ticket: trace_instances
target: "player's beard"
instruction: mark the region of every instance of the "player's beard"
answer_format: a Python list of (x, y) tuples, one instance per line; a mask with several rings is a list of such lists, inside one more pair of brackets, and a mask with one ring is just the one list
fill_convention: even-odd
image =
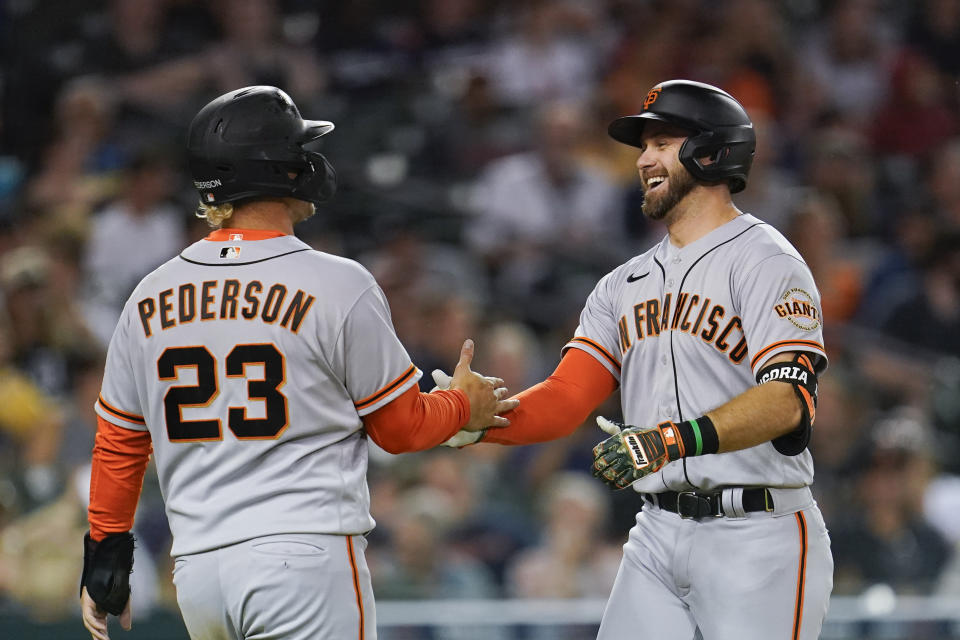
[(304, 201), (297, 201), (293, 211), (293, 223), (296, 224), (305, 220), (313, 216), (316, 212), (316, 207), (313, 203)]
[(652, 194), (645, 190), (643, 203), (641, 209), (645, 216), (653, 220), (661, 220), (665, 218), (693, 189), (698, 184), (686, 168), (681, 165), (677, 170), (668, 174), (668, 185), (665, 193)]

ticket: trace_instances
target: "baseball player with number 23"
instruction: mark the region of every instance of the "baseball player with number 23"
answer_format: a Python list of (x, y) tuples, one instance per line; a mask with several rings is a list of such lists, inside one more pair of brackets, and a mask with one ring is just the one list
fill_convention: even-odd
[(667, 234), (659, 244), (605, 275), (586, 301), (575, 336), (567, 343), (556, 371), (545, 381), (519, 394), (520, 407), (503, 415), (512, 423), (506, 429), (457, 434), (449, 443), (460, 447), (478, 441), (519, 444), (547, 441), (571, 433), (620, 385), (625, 425), (597, 418), (609, 437), (595, 447), (593, 474), (614, 488), (633, 487), (645, 500), (630, 534), (599, 631), (601, 640), (637, 638), (684, 640), (794, 640), (818, 638), (828, 605), (833, 565), (826, 527), (809, 489), (814, 472), (808, 444), (815, 415), (817, 377), (827, 366), (817, 288), (802, 257), (777, 230), (735, 207), (730, 195), (744, 189), (756, 145), (750, 116), (733, 97), (714, 86), (675, 79), (651, 88), (639, 114), (616, 119), (608, 128), (613, 139), (640, 148), (637, 166), (644, 193), (643, 214), (666, 224)]
[(293, 235), (293, 227), (335, 192), (335, 173), (323, 155), (303, 147), (334, 129), (331, 122), (304, 120), (290, 98), (276, 87), (258, 86), (232, 91), (207, 104), (195, 117), (188, 132), (189, 165), (202, 202), (199, 214), (217, 229), (147, 276), (128, 299), (109, 346), (101, 394), (96, 404), (98, 419), (90, 492), (90, 531), (85, 538), (81, 598), (83, 622), (94, 640), (108, 639), (107, 614), (119, 615), (122, 627), (131, 626), (129, 576), (133, 560), (133, 519), (148, 458), (153, 452), (173, 538), (174, 584), (185, 624), (192, 640), (369, 640), (376, 637), (376, 621), (363, 535), (374, 527), (366, 479), (368, 438), (394, 454), (432, 448), (458, 433), (508, 425), (499, 414), (516, 407), (500, 380), (472, 373), (473, 342), (465, 341), (449, 390), (420, 394), (417, 383), (421, 375), (394, 333), (386, 298), (369, 272), (353, 261), (315, 251)]

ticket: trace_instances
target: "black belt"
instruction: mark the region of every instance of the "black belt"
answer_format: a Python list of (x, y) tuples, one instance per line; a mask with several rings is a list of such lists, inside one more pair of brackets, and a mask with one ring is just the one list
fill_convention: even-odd
[[(726, 515), (722, 505), (721, 492), (708, 492), (688, 491), (682, 492), (668, 491), (654, 494), (644, 493), (644, 497), (663, 509), (679, 514), (683, 518), (720, 517)], [(773, 511), (774, 507), (773, 497), (767, 488), (745, 488), (742, 492), (742, 504), (744, 512)]]

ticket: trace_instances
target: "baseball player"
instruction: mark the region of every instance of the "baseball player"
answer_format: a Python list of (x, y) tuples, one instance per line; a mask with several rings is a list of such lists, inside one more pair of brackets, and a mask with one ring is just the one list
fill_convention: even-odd
[(751, 119), (737, 100), (714, 86), (677, 79), (655, 86), (647, 95), (641, 113), (615, 120), (608, 129), (613, 139), (640, 148), (637, 166), (644, 191), (644, 215), (665, 222), (668, 233), (659, 244), (605, 275), (588, 298), (577, 329), (552, 377), (520, 394), (521, 406), (508, 414), (510, 428), (478, 434), (458, 433), (450, 444), (460, 445), (480, 439), (507, 444), (537, 443), (570, 433), (620, 385), (625, 426), (598, 419), (610, 437), (595, 448), (594, 474), (615, 488), (633, 487), (645, 500), (626, 544), (620, 569), (602, 620), (598, 637), (613, 640), (629, 638), (798, 640), (818, 638), (832, 586), (832, 560), (826, 528), (809, 489), (814, 474), (807, 445), (814, 419), (817, 379), (826, 366), (819, 295), (805, 261), (779, 232), (733, 205), (730, 195), (744, 189), (756, 142)]
[(474, 343), (465, 341), (450, 390), (422, 395), (416, 384), (421, 375), (394, 333), (386, 299), (371, 275), (356, 262), (315, 251), (292, 235), (294, 227), (335, 191), (335, 173), (323, 156), (302, 146), (334, 129), (330, 122), (303, 120), (290, 97), (275, 87), (255, 86), (227, 93), (205, 106), (191, 122), (188, 137), (189, 165), (202, 201), (199, 215), (218, 228), (146, 277), (129, 298), (109, 346), (101, 394), (95, 406), (99, 422), (94, 452), (81, 598), (84, 623), (94, 639), (107, 639), (106, 613), (119, 615), (123, 627), (130, 628), (129, 572), (132, 565), (132, 522), (147, 459), (153, 452), (173, 537), (174, 583), (185, 624), (193, 640), (376, 638), (375, 616), (363, 534), (373, 529), (366, 478), (368, 436), (389, 452), (417, 451), (437, 445), (458, 431), (507, 425), (499, 414), (517, 405), (515, 400), (503, 401), (502, 381), (470, 372)]

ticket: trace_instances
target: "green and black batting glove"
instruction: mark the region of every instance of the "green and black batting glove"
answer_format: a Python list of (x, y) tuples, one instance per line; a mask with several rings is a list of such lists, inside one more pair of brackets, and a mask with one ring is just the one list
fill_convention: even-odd
[(593, 474), (615, 489), (624, 489), (637, 480), (659, 470), (668, 462), (683, 457), (683, 444), (676, 431), (676, 425), (672, 422), (665, 422), (653, 428), (642, 428), (627, 426), (598, 416), (597, 425), (611, 436), (594, 447), (593, 452), (595, 458), (593, 466)]

